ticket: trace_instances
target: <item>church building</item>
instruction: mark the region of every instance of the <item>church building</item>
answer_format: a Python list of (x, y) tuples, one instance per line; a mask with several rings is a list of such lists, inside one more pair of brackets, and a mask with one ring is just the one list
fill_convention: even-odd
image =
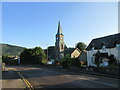
[(64, 36), (62, 32), (62, 28), (61, 27), (60, 22), (59, 20), (58, 26), (58, 30), (56, 36), (55, 49), (55, 59), (57, 60), (61, 60), (64, 56), (64, 51), (65, 45), (64, 40)]

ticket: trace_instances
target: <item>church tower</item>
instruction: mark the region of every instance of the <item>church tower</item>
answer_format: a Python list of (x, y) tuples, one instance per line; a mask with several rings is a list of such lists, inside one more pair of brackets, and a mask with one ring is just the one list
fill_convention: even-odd
[(56, 50), (56, 60), (61, 60), (64, 56), (64, 45), (65, 47), (64, 40), (64, 36), (62, 32), (62, 28), (61, 27), (60, 22), (59, 20), (58, 26), (58, 30), (56, 36), (55, 48)]

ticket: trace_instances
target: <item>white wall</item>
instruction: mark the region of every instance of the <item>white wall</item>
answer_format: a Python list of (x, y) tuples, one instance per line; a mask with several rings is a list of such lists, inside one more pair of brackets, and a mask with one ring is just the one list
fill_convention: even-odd
[[(101, 53), (107, 52), (109, 54), (107, 55), (113, 54), (114, 56), (117, 60), (117, 62), (120, 62), (120, 49), (118, 48), (112, 48), (106, 49), (108, 48), (104, 49), (106, 50), (100, 49), (99, 50)], [(92, 59), (91, 59), (94, 53), (95, 54), (98, 50), (89, 50), (91, 51), (87, 51), (87, 58), (88, 66), (91, 66), (89, 65), (94, 66), (96, 66), (92, 63)]]

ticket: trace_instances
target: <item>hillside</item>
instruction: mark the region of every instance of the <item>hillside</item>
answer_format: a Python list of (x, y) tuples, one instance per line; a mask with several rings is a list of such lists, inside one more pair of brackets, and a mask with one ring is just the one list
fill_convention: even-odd
[(22, 51), (22, 50), (26, 48), (18, 46), (6, 44), (0, 44), (0, 47), (2, 47), (2, 55), (18, 55), (18, 53)]

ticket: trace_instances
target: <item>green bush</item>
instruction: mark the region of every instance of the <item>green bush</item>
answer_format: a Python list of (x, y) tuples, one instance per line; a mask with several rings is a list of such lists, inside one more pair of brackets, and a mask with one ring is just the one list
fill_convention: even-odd
[(64, 68), (70, 68), (70, 67), (72, 64), (72, 60), (69, 54), (65, 56), (62, 60), (61, 64), (63, 67)]
[(43, 59), (42, 61), (43, 62), (41, 63), (46, 65), (48, 61), (47, 59)]
[(17, 65), (18, 63), (18, 59), (14, 59), (13, 57), (7, 55), (3, 55), (2, 58), (2, 62), (6, 63), (8, 65)]
[(72, 59), (72, 66), (81, 67), (81, 63), (80, 63), (79, 59), (75, 58), (76, 59)]
[[(36, 47), (32, 49), (25, 49), (21, 52), (20, 57), (21, 64), (42, 64), (46, 62), (47, 62), (45, 53), (44, 52), (41, 47)], [(46, 61), (45, 62), (45, 60), (46, 60)]]

